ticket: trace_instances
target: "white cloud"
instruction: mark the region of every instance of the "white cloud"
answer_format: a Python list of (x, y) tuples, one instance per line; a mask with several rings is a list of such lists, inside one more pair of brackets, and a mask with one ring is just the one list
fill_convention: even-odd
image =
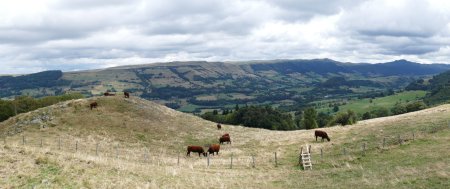
[(0, 74), (17, 73), (26, 73), (50, 69), (72, 70), (81, 69), (102, 68), (107, 66), (169, 61), (198, 60), (221, 61), (294, 58), (330, 58), (342, 61), (359, 62), (379, 62), (405, 58), (427, 63), (444, 62), (450, 58), (449, 48), (450, 40), (450, 2), (440, 0), (338, 0), (334, 1), (322, 0), (219, 0), (215, 1), (203, 0), (184, 1), (180, 0), (159, 1), (155, 0), (85, 0), (73, 1), (51, 0), (32, 1), (18, 0), (12, 1), (0, 0), (0, 64), (4, 69), (0, 70)]

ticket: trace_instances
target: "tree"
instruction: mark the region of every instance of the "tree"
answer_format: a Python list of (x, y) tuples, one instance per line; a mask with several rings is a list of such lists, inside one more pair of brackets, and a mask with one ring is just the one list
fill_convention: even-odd
[(213, 110), (213, 115), (218, 115), (218, 111), (217, 110)]
[(396, 103), (392, 109), (391, 107), (391, 110), (392, 114), (396, 115), (406, 113), (407, 111), (406, 107), (405, 105), (400, 103)]
[(333, 107), (333, 111), (335, 112), (338, 112), (339, 111), (339, 107), (340, 106), (336, 105)]
[(318, 127), (316, 120), (317, 118), (317, 111), (313, 108), (308, 108), (304, 111), (304, 115), (301, 124), (302, 125), (304, 129), (313, 129)]
[(299, 110), (301, 111), (297, 111), (293, 114), (295, 115), (294, 121), (297, 127), (297, 128), (301, 128), (301, 122), (303, 118), (303, 111)]
[(325, 127), (328, 123), (328, 122), (334, 117), (326, 113), (322, 112), (320, 112), (317, 117), (317, 123), (319, 128), (321, 128)]
[[(293, 130), (297, 128), (293, 121), (294, 120), (290, 114), (274, 109), (270, 106), (250, 106), (241, 108), (237, 111), (223, 115), (214, 115), (214, 111), (205, 113), (201, 117), (208, 120), (222, 123), (238, 125), (241, 124), (248, 127), (262, 128), (274, 130)], [(225, 112), (228, 110), (224, 110)]]
[(239, 109), (239, 105), (237, 103), (235, 106), (235, 111), (238, 111)]
[(427, 107), (425, 103), (422, 101), (418, 101), (416, 102), (410, 103), (406, 105), (406, 109), (408, 113), (409, 112), (421, 110), (426, 108)]
[(230, 113), (228, 109), (224, 109), (223, 111), (222, 109), (222, 115), (226, 115)]
[(357, 117), (355, 113), (351, 110), (346, 111), (348, 112), (340, 112), (334, 116), (334, 117), (332, 120), (329, 124), (329, 125), (333, 125), (338, 124), (343, 126), (346, 125), (351, 125), (356, 123), (357, 121)]
[(365, 112), (362, 116), (363, 121), (364, 120), (373, 118), (372, 117), (372, 116), (370, 112)]
[(385, 117), (390, 115), (390, 113), (388, 109), (384, 107), (380, 107), (376, 109), (371, 111), (371, 114), (375, 116), (373, 117)]

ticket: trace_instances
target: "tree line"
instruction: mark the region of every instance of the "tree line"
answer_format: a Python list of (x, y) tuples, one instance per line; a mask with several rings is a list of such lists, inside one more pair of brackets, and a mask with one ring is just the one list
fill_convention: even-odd
[(18, 96), (11, 100), (0, 100), (0, 122), (5, 120), (18, 114), (36, 110), (36, 109), (48, 106), (64, 101), (73, 99), (77, 99), (84, 98), (83, 94), (75, 93), (67, 94), (56, 96), (50, 96), (39, 98), (35, 98), (28, 96)]
[(357, 119), (356, 115), (353, 111), (342, 112), (335, 115), (330, 115), (323, 113), (319, 113), (313, 108), (308, 108), (303, 111), (298, 111), (294, 115), (272, 107), (267, 105), (265, 106), (250, 106), (240, 107), (238, 105), (232, 110), (224, 109), (221, 114), (216, 110), (202, 114), (201, 117), (205, 119), (219, 123), (238, 125), (243, 125), (248, 127), (269, 129), (272, 130), (287, 130), (310, 129), (338, 124), (345, 125), (356, 123)]
[(234, 109), (224, 109), (220, 112), (216, 110), (199, 115), (204, 119), (219, 123), (248, 126), (247, 127), (261, 128), (273, 130), (289, 130), (308, 129), (321, 128), (336, 125), (351, 125), (357, 123), (358, 120), (362, 120), (388, 116), (401, 114), (421, 110), (427, 108), (426, 104), (420, 100), (415, 102), (405, 103), (397, 103), (390, 109), (382, 107), (366, 112), (362, 114), (358, 114), (351, 110), (341, 111), (334, 113), (318, 112), (315, 108), (309, 107), (302, 110), (296, 111), (293, 115), (280, 109), (277, 109), (267, 105), (265, 106), (251, 106), (239, 107), (237, 104)]

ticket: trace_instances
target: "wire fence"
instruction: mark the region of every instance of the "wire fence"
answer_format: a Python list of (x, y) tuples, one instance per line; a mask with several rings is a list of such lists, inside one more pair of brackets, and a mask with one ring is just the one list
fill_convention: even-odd
[[(428, 137), (432, 134), (437, 133), (441, 131), (446, 129), (450, 130), (450, 122), (445, 125), (432, 125), (428, 127), (419, 129), (420, 130), (394, 134), (394, 133), (386, 135), (365, 141), (346, 143), (339, 145), (334, 145), (333, 147), (324, 149), (319, 146), (312, 145), (308, 145), (311, 154), (313, 165), (322, 163), (328, 161), (344, 160), (345, 158), (354, 157), (362, 157), (368, 155), (369, 152), (380, 152), (385, 151), (408, 144), (408, 143)], [(298, 164), (301, 165), (301, 151), (306, 149), (306, 145), (300, 148), (298, 156)]]
[[(105, 160), (116, 160), (163, 166), (184, 166), (192, 168), (202, 167), (213, 168), (227, 168), (231, 169), (240, 168), (277, 167), (280, 165), (301, 165), (301, 156), (300, 156), (302, 145), (297, 152), (298, 157), (289, 157), (289, 154), (282, 154), (279, 152), (267, 152), (263, 155), (247, 155), (230, 153), (217, 155), (200, 156), (196, 153), (191, 152), (190, 157), (186, 157), (186, 151), (174, 152), (168, 152), (163, 149), (159, 149), (155, 150), (150, 148), (135, 146), (131, 144), (121, 144), (117, 142), (99, 141), (97, 142), (92, 140), (88, 141), (61, 137), (53, 138), (43, 138), (29, 137), (23, 135), (20, 137), (12, 137), (4, 138), (4, 144), (10, 146), (19, 148), (24, 147), (46, 150), (54, 152), (68, 153), (72, 153), (77, 155), (95, 157)], [(319, 164), (331, 159), (340, 159), (351, 156), (366, 156), (368, 151), (381, 150), (388, 150), (395, 146), (400, 146), (412, 141), (425, 137), (430, 134), (438, 132), (444, 129), (450, 129), (450, 124), (447, 126), (436, 126), (418, 131), (412, 131), (408, 133), (386, 135), (380, 138), (373, 139), (356, 143), (346, 143), (325, 148), (321, 148), (320, 145), (310, 144), (309, 147), (313, 164)], [(298, 158), (298, 163), (292, 160)]]

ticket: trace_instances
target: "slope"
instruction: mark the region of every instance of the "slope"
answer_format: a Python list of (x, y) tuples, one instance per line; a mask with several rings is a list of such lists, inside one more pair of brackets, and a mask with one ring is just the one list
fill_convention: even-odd
[[(215, 124), (187, 114), (181, 113), (139, 98), (126, 99), (119, 97), (97, 97), (88, 99), (69, 101), (17, 116), (1, 123), (0, 128), (5, 144), (0, 147), (0, 184), (5, 187), (70, 188), (105, 188), (109, 187), (128, 188), (190, 188), (194, 187), (207, 188), (309, 188), (324, 187), (347, 188), (353, 187), (364, 188), (444, 188), (449, 186), (450, 168), (449, 151), (450, 139), (450, 130), (448, 126), (448, 117), (450, 113), (450, 105), (445, 105), (417, 112), (390, 117), (362, 121), (355, 125), (343, 127), (338, 126), (324, 129), (331, 135), (332, 142), (315, 142), (312, 131), (292, 131), (286, 132), (247, 128), (239, 126), (224, 125), (220, 131), (216, 129)], [(203, 145), (217, 142), (218, 137), (226, 132), (232, 136), (232, 144), (221, 145), (220, 155), (208, 158), (211, 166), (207, 166), (208, 159), (197, 155), (185, 156), (186, 145)], [(297, 167), (298, 149), (306, 144), (312, 144), (314, 171), (303, 171)], [(91, 111), (87, 105), (93, 101), (98, 102), (99, 107)], [(365, 154), (360, 151), (363, 143), (367, 144)], [(399, 134), (403, 141), (401, 145), (396, 143)], [(383, 138), (387, 138), (385, 146), (381, 147)], [(276, 151), (278, 160), (273, 159)], [(230, 168), (231, 157), (234, 164)], [(413, 131), (415, 139), (410, 138)], [(320, 149), (324, 151), (321, 159)], [(253, 169), (253, 157), (256, 163)], [(344, 147), (347, 151), (342, 155)]]

